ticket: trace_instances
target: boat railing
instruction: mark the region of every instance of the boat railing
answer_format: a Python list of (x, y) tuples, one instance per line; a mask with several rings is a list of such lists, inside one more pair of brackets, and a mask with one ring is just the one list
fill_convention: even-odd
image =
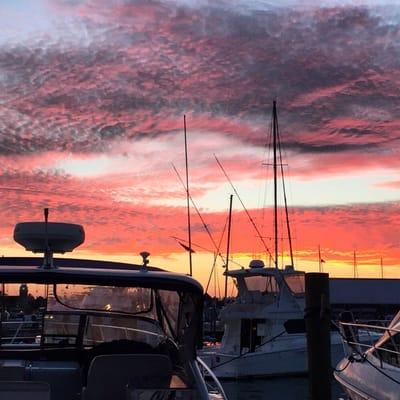
[[(387, 326), (388, 321), (368, 321), (368, 323), (354, 322), (339, 322), (339, 328), (343, 342), (349, 355), (356, 353), (362, 357), (367, 351), (371, 351), (378, 350), (374, 353), (381, 361), (387, 356), (393, 356), (397, 357), (400, 364), (400, 342), (397, 334), (400, 334), (400, 329)], [(379, 339), (385, 334), (387, 335), (390, 346), (377, 346)]]
[(206, 363), (199, 357), (197, 357), (196, 360), (199, 367), (201, 373), (205, 379), (206, 385), (211, 398), (226, 400), (228, 399), (222, 386), (218, 379), (214, 373)]
[(1, 324), (1, 344), (35, 343), (38, 335), (41, 331), (41, 327), (42, 325), (40, 320), (15, 320), (11, 321), (2, 321)]

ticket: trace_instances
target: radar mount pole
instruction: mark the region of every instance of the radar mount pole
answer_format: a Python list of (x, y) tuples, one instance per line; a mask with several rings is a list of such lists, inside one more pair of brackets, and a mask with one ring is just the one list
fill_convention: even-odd
[(49, 244), (48, 229), (48, 224), (49, 208), (44, 208), (45, 229), (45, 250), (43, 263), (42, 268), (45, 269), (50, 269), (54, 268), (53, 261), (53, 253), (51, 249)]

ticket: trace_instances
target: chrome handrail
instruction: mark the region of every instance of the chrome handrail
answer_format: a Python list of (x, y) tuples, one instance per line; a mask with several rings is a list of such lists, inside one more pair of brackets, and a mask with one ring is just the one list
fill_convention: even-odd
[(222, 395), (222, 396), (224, 400), (228, 400), (228, 398), (220, 382), (214, 373), (209, 367), (200, 357), (196, 357), (196, 360), (203, 372), (203, 376), (205, 375), (204, 370), (208, 376), (210, 376), (216, 387), (220, 395)]
[[(400, 356), (400, 342), (399, 344), (392, 342), (394, 350), (379, 346), (377, 346), (377, 343), (386, 332), (388, 332), (391, 339), (393, 334), (400, 334), (400, 329), (393, 328), (391, 327), (352, 322), (339, 322), (339, 326), (341, 334), (342, 339), (344, 343), (350, 346), (350, 348), (356, 346), (365, 353), (366, 351), (371, 350), (377, 350), (382, 351)], [(364, 334), (368, 334), (372, 340), (373, 338), (373, 343), (368, 344), (360, 341), (360, 334)], [(345, 332), (344, 327), (350, 328), (350, 332)], [(379, 334), (378, 338), (371, 335), (372, 333)]]

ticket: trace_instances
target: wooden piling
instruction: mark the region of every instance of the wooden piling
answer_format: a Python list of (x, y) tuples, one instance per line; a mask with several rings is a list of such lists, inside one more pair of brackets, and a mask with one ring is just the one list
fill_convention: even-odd
[(309, 380), (310, 400), (331, 400), (331, 380), (332, 376), (331, 365), (331, 343), (330, 332), (331, 322), (329, 292), (329, 275), (326, 273), (307, 273), (305, 280), (305, 317), (307, 337), (308, 362)]

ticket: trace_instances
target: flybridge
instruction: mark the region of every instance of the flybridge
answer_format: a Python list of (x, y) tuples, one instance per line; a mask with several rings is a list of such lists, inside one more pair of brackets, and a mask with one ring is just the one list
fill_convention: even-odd
[(85, 239), (84, 229), (81, 225), (66, 223), (52, 222), (48, 222), (48, 208), (44, 208), (45, 222), (29, 222), (19, 223), (15, 226), (14, 233), (14, 240), (21, 245), (28, 251), (35, 253), (44, 253), (44, 259), (42, 268), (47, 269), (54, 268), (53, 261), (53, 254), (71, 252), (83, 243)]

